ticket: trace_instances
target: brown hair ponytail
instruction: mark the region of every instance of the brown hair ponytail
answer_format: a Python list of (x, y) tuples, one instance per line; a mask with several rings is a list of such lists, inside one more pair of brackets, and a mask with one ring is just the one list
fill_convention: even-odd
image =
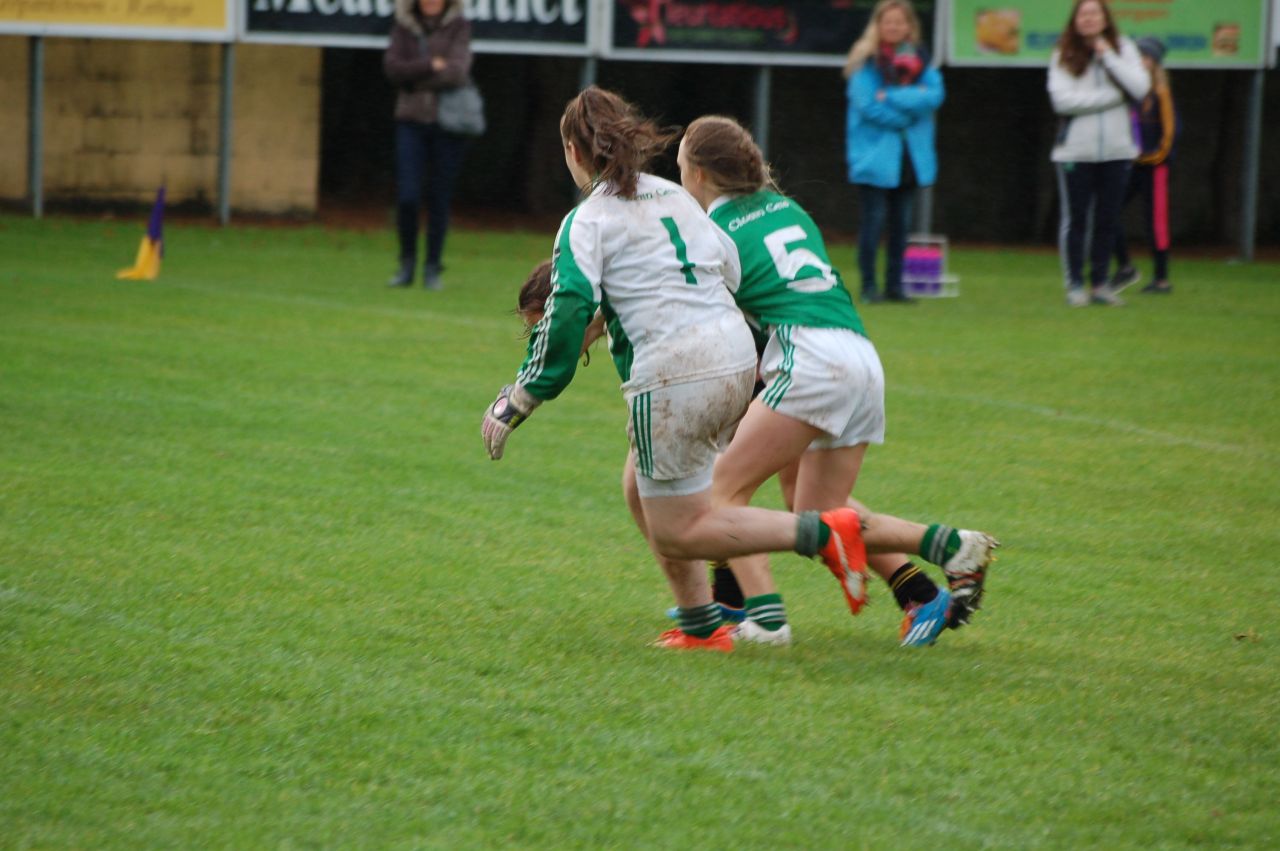
[(563, 141), (574, 144), (594, 178), (592, 186), (612, 182), (620, 196), (629, 197), (635, 195), (638, 176), (654, 157), (662, 153), (679, 134), (675, 128), (662, 128), (639, 113), (635, 107), (618, 95), (593, 85), (584, 90), (568, 102), (561, 119), (560, 129)]
[(769, 166), (751, 134), (731, 117), (713, 115), (700, 117), (690, 124), (685, 133), (683, 142), (685, 156), (691, 164), (705, 172), (710, 183), (720, 192), (730, 195), (744, 195), (753, 193), (767, 187), (777, 189)]

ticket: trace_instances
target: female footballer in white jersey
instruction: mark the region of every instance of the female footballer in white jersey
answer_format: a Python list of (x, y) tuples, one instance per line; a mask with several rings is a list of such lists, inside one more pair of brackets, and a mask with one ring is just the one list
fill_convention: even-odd
[(553, 247), (552, 290), (542, 318), (531, 331), (527, 355), (514, 383), (504, 388), (485, 414), (481, 432), (491, 459), (501, 459), (509, 434), (543, 402), (557, 397), (574, 376), (585, 330), (598, 307), (608, 323), (611, 351), (630, 413), (628, 431), (641, 511), (637, 519), (667, 575), (679, 608), (679, 627), (661, 635), (659, 645), (674, 648), (732, 650), (731, 630), (721, 622), (701, 560), (789, 550), (821, 558), (836, 575), (861, 575), (866, 565), (858, 514), (847, 508), (798, 515), (743, 506), (711, 506), (711, 479), (716, 455), (749, 402), (757, 364), (752, 336), (728, 289), (735, 266), (719, 232), (693, 198), (681, 186), (642, 171), (651, 158), (671, 143), (677, 134), (659, 129), (616, 94), (592, 86), (568, 102), (560, 123), (565, 162), (585, 198), (563, 221)]
[[(794, 509), (825, 509), (845, 504), (855, 484), (868, 444), (884, 442), (884, 377), (880, 361), (813, 221), (796, 202), (777, 191), (761, 152), (748, 132), (730, 117), (708, 116), (692, 122), (682, 139), (677, 157), (682, 183), (720, 228), (736, 267), (729, 276), (740, 280), (734, 298), (756, 327), (769, 336), (759, 367), (764, 389), (751, 404), (714, 473), (714, 503), (745, 506), (765, 479), (795, 464)], [(871, 564), (890, 584), (906, 613), (902, 630), (903, 645), (931, 644), (944, 627), (963, 624), (980, 604), (986, 569), (997, 542), (986, 534), (934, 524), (928, 526), (870, 512), (859, 506), (867, 551), (880, 554)], [(748, 618), (738, 629), (739, 640), (786, 643), (785, 617), (768, 571), (767, 555), (736, 559), (732, 565), (745, 595)], [(909, 562), (903, 552), (917, 553), (945, 569), (951, 592), (940, 591)], [(855, 615), (865, 601), (865, 587), (845, 585), (845, 595)]]

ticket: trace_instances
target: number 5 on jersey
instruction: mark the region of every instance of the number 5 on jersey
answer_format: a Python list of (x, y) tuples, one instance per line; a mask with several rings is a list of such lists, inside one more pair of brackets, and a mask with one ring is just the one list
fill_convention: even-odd
[[(837, 279), (831, 266), (810, 249), (802, 245), (789, 250), (787, 245), (806, 242), (807, 236), (803, 228), (796, 224), (772, 232), (763, 239), (780, 277), (787, 281), (788, 288), (800, 292), (822, 292), (837, 286)], [(810, 267), (820, 272), (820, 277), (798, 277), (804, 267)]]

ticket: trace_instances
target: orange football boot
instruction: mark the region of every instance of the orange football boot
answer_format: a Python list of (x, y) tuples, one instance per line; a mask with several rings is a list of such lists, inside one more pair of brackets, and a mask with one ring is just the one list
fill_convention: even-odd
[(827, 544), (818, 554), (840, 583), (846, 600), (853, 615), (857, 615), (867, 602), (867, 584), (866, 579), (867, 563), (865, 543), (862, 538), (860, 517), (854, 509), (845, 507), (821, 513), (820, 520), (830, 528), (831, 534)]

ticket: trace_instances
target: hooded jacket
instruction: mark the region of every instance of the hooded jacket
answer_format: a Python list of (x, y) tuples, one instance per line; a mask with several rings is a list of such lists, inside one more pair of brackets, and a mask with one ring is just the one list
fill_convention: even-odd
[[(909, 158), (919, 186), (930, 186), (936, 181), (938, 166), (935, 144), (935, 127), (934, 114), (946, 97), (941, 73), (928, 63), (925, 55), (923, 70), (915, 81), (906, 85), (895, 85), (887, 80), (874, 60), (868, 60), (849, 77), (846, 88), (848, 106), (846, 120), (846, 159), (849, 183), (896, 189), (902, 183), (904, 151)], [(881, 101), (877, 96), (882, 90), (885, 96)]]
[(1130, 117), (1129, 102), (1141, 102), (1150, 88), (1150, 76), (1143, 65), (1138, 49), (1129, 38), (1120, 37), (1118, 51), (1108, 50), (1092, 59), (1078, 78), (1060, 64), (1060, 52), (1055, 48), (1050, 64), (1047, 86), (1054, 111), (1062, 120), (1051, 156), (1052, 162), (1103, 162), (1134, 159), (1139, 153)]
[[(426, 18), (419, 13), (417, 0), (396, 0), (394, 18), (389, 43), (383, 58), (384, 73), (389, 81), (398, 87), (394, 116), (395, 120), (426, 124), (435, 123), (437, 114), (437, 91), (462, 86), (468, 81), (472, 62), (470, 23), (463, 17), (461, 0), (446, 0), (443, 13), (436, 18)], [(442, 57), (447, 65), (438, 72), (431, 67), (433, 57)]]

